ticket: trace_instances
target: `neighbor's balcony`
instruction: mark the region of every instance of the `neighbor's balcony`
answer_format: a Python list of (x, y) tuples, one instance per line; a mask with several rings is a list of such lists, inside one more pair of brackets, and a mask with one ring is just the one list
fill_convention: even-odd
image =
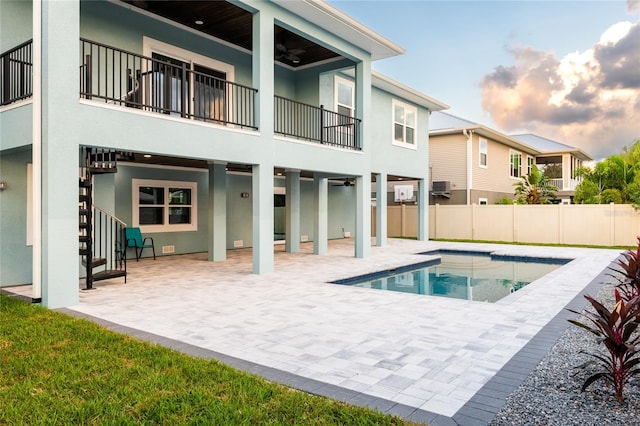
[(550, 183), (558, 188), (559, 191), (570, 191), (575, 190), (575, 189), (580, 182), (580, 180), (578, 179), (569, 179), (568, 186), (564, 186), (564, 180), (561, 178), (552, 178), (554, 179), (550, 179)]
[(0, 55), (0, 106), (4, 106), (32, 96), (33, 92), (32, 71), (32, 39), (5, 52)]

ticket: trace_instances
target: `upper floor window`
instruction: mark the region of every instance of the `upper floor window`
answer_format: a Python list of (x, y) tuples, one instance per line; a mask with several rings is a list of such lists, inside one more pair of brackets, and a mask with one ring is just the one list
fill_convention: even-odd
[(354, 116), (355, 104), (355, 85), (352, 81), (336, 76), (335, 79), (335, 111), (340, 114), (352, 117)]
[(393, 140), (394, 144), (409, 146), (415, 149), (416, 145), (417, 115), (417, 111), (416, 107), (394, 100), (392, 101), (393, 116)]
[(510, 157), (510, 176), (514, 178), (519, 178), (521, 175), (521, 169), (522, 157), (521, 153), (511, 150), (509, 151)]
[(133, 226), (139, 226), (143, 232), (162, 232), (197, 231), (197, 182), (132, 179), (132, 206)]
[(480, 137), (479, 142), (479, 165), (482, 167), (487, 167), (488, 147), (488, 143), (486, 139)]

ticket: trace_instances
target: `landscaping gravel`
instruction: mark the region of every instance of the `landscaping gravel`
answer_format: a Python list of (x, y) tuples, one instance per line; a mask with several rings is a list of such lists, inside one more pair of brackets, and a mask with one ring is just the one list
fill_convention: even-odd
[[(575, 368), (592, 358), (579, 351), (593, 352), (599, 348), (595, 341), (595, 336), (583, 329), (570, 325), (547, 355), (516, 391), (508, 397), (504, 406), (489, 425), (640, 425), (640, 375), (635, 376), (624, 388), (624, 401), (621, 405), (616, 401), (613, 389), (602, 380), (596, 381), (584, 392), (580, 392), (581, 387), (587, 377), (596, 372), (596, 365), (581, 369)], [(594, 297), (608, 306), (613, 306), (613, 286), (605, 283)]]

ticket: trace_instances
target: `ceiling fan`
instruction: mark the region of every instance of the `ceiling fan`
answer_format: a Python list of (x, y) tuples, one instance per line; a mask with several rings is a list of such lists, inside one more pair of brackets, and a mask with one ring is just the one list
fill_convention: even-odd
[(354, 186), (354, 181), (351, 179), (347, 178), (341, 183), (332, 183), (331, 187), (332, 186), (340, 186), (349, 187)]
[(299, 56), (307, 52), (303, 49), (288, 49), (284, 42), (276, 43), (276, 49), (277, 53), (276, 60), (286, 59), (294, 64), (299, 64), (301, 60)]

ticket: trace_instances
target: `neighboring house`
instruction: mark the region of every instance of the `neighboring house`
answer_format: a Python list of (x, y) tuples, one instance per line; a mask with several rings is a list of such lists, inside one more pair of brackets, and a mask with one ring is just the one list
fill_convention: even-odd
[(545, 174), (551, 178), (551, 183), (558, 188), (558, 197), (562, 199), (564, 203), (571, 203), (575, 194), (575, 189), (581, 179), (575, 177), (575, 173), (576, 169), (582, 166), (584, 161), (593, 161), (592, 157), (580, 149), (532, 134), (511, 135), (511, 137), (534, 148), (540, 152), (536, 157), (536, 163), (540, 169), (545, 170)]
[[(355, 257), (368, 257), (371, 249), (371, 183), (382, 189), (392, 180), (417, 181), (419, 240), (427, 239), (428, 131), (430, 114), (447, 106), (370, 70), (372, 61), (401, 54), (404, 50), (323, 1), (302, 0), (189, 2), (173, 1), (88, 1), (40, 2), (2, 0), (0, 13), (0, 181), (7, 182), (0, 195), (0, 286), (33, 283), (33, 299), (53, 308), (79, 303), (78, 279), (85, 274), (87, 288), (96, 280), (123, 275), (123, 227), (140, 227), (144, 236), (154, 237), (157, 254), (208, 252), (209, 261), (225, 261), (228, 248), (253, 247), (253, 273), (268, 273), (274, 270), (274, 240), (283, 234), (287, 252), (297, 252), (302, 241), (313, 241), (315, 254), (327, 254), (329, 239), (352, 235)], [(386, 208), (375, 213), (377, 245), (386, 242)], [(387, 204), (387, 191), (379, 190), (375, 201), (380, 205)], [(79, 268), (81, 258), (91, 266)]]
[(518, 182), (522, 176), (528, 174), (540, 152), (514, 138), (482, 125), (442, 112), (435, 112), (431, 114), (429, 136), (429, 165), (431, 180), (430, 204), (494, 204), (503, 197), (514, 198), (514, 183)]

